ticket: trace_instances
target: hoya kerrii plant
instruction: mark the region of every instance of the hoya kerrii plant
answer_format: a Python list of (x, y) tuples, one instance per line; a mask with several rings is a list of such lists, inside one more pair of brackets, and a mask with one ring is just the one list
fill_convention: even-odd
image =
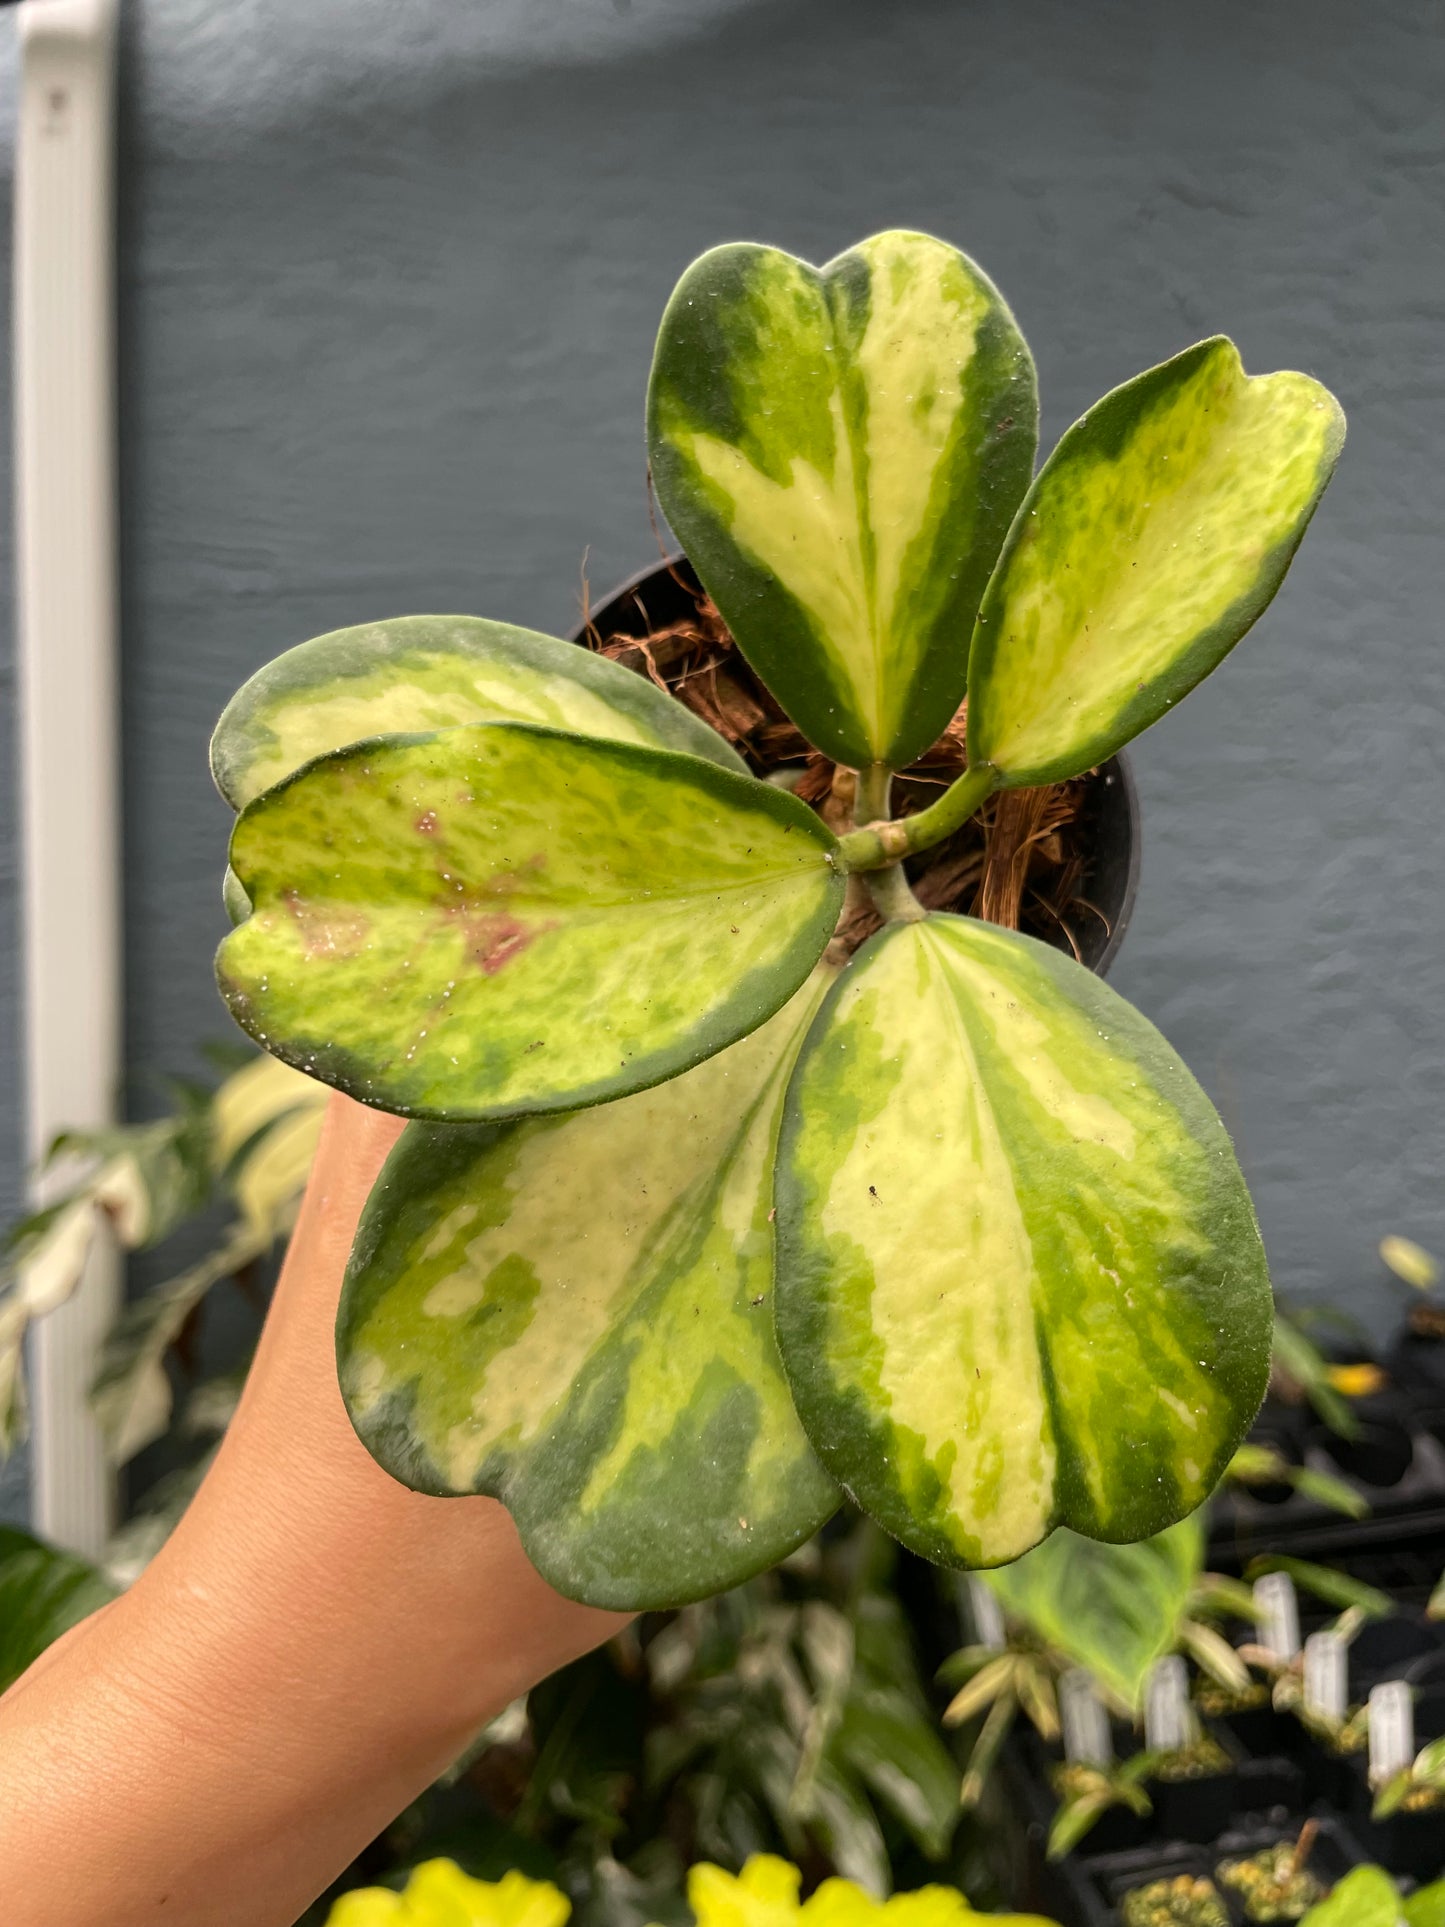
[[(1098, 1540), (1141, 1540), (1195, 1508), (1227, 1465), (1264, 1392), (1272, 1323), (1266, 1262), (1228, 1135), (1176, 1052), (1136, 1010), (1052, 947), (966, 916), (923, 912), (904, 864), (954, 831), (994, 793), (1090, 772), (1213, 670), (1275, 593), (1339, 453), (1344, 425), (1333, 397), (1303, 373), (1247, 377), (1229, 340), (1207, 339), (1107, 395), (1067, 432), (1037, 474), (1035, 368), (1009, 307), (969, 258), (924, 234), (885, 232), (818, 269), (764, 245), (722, 246), (688, 269), (664, 313), (648, 395), (647, 444), (659, 502), (747, 661), (812, 746), (857, 773), (856, 827), (837, 834), (797, 796), (753, 776), (717, 733), (649, 681), (568, 643), (475, 617), (412, 617), (339, 632), (296, 647), (251, 678), (225, 711), (213, 744), (215, 778), (237, 811), (218, 982), (237, 1021), (278, 1058), (410, 1122), (378, 1181), (355, 1242), (336, 1330), (340, 1381), (356, 1431), (385, 1468), (421, 1491), (499, 1495), (539, 1569), (566, 1594), (623, 1609), (678, 1603), (735, 1583), (799, 1545), (848, 1492), (895, 1537), (937, 1563), (987, 1567), (1014, 1559), (1062, 1523)], [(890, 782), (954, 721), (966, 699), (966, 771), (928, 808), (894, 817)], [(829, 946), (846, 901), (866, 891), (886, 921), (851, 957)]]

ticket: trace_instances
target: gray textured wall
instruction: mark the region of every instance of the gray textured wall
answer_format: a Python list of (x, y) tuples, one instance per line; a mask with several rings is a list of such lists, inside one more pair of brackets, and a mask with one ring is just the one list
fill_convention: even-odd
[(1251, 369), (1300, 365), (1332, 384), (1352, 416), (1347, 457), (1280, 602), (1221, 673), (1136, 751), (1147, 830), (1142, 900), (1114, 981), (1169, 1031), (1238, 1134), (1282, 1287), (1336, 1297), (1378, 1324), (1393, 1314), (1372, 1248), (1392, 1228), (1445, 1244), (1441, 1107), (1445, 940), (1440, 874), (1443, 553), (1438, 532), (1445, 398), (1437, 363), (1445, 300), (1445, 42), (1432, 0), (1203, 0), (703, 0), (281, 1), (128, 0), (123, 129), (124, 622), (130, 1054), (135, 1065), (185, 1067), (195, 1041), (226, 1029), (208, 978), (226, 817), (206, 783), (208, 726), (238, 680), (282, 646), (344, 622), (415, 610), (466, 609), (560, 630), (572, 624), (582, 553), (599, 590), (650, 555), (639, 422), (651, 336), (673, 278), (702, 246), (747, 235), (821, 258), (882, 224), (922, 225), (972, 251), (1011, 298), (1041, 367), (1046, 445), (1102, 390), (1208, 332), (1233, 333)]

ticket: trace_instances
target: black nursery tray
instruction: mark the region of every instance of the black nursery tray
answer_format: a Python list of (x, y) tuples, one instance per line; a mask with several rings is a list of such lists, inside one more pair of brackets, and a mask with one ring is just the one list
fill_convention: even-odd
[[(1025, 1816), (1026, 1864), (1007, 1870), (1008, 1889), (1023, 1896), (1024, 1904), (1057, 1918), (1067, 1927), (1119, 1927), (1115, 1904), (1107, 1884), (1116, 1871), (1157, 1866), (1165, 1872), (1197, 1872), (1225, 1856), (1219, 1843), (1247, 1839), (1262, 1845), (1297, 1837), (1305, 1815), (1303, 1774), (1296, 1760), (1277, 1755), (1253, 1757), (1234, 1745), (1228, 1774), (1151, 1789), (1156, 1809), (1147, 1819), (1122, 1808), (1110, 1809), (1066, 1860), (1049, 1864), (1044, 1853), (1056, 1802), (1049, 1786), (1049, 1768), (1057, 1758), (1029, 1728), (1012, 1738), (1004, 1754), (1006, 1798), (1012, 1810)], [(1334, 1816), (1321, 1819), (1321, 1846), (1326, 1834), (1358, 1857), (1358, 1848)], [(1170, 1838), (1167, 1821), (1195, 1836), (1191, 1839)], [(1233, 1796), (1232, 1811), (1218, 1801), (1222, 1790)], [(1321, 1861), (1321, 1868), (1336, 1878), (1333, 1862)]]
[[(1237, 1486), (1221, 1491), (1210, 1504), (1209, 1564), (1216, 1570), (1239, 1571), (1258, 1554), (1286, 1554), (1335, 1564), (1397, 1595), (1428, 1592), (1445, 1564), (1445, 1390), (1393, 1387), (1359, 1405), (1364, 1437), (1356, 1442), (1341, 1439), (1300, 1412), (1281, 1411), (1271, 1399), (1252, 1438), (1275, 1447), (1291, 1460), (1341, 1480), (1358, 1492), (1370, 1509), (1366, 1517), (1357, 1520), (1282, 1485), (1263, 1495)], [(1376, 1483), (1361, 1474), (1360, 1467), (1389, 1482)]]
[[(1219, 1883), (1216, 1870), (1223, 1862), (1244, 1857), (1298, 1837), (1300, 1822), (1294, 1819), (1287, 1825), (1251, 1822), (1226, 1832), (1209, 1848), (1172, 1843), (1083, 1859), (1070, 1871), (1071, 1927), (1121, 1927), (1125, 1896), (1156, 1881), (1183, 1875), (1212, 1881), (1232, 1927), (1254, 1927), (1238, 1894)], [(1328, 1890), (1366, 1856), (1343, 1824), (1330, 1815), (1316, 1815), (1317, 1834), (1307, 1862)]]

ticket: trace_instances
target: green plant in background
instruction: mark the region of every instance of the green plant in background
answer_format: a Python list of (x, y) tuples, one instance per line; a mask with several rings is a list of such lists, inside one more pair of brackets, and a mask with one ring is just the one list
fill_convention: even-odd
[[(1225, 1613), (1251, 1619), (1255, 1603), (1248, 1585), (1204, 1570), (1204, 1516), (1196, 1515), (1137, 1545), (1109, 1546), (1062, 1529), (1018, 1561), (983, 1576), (1005, 1609), (1006, 1647), (973, 1644), (950, 1656), (940, 1669), (940, 1680), (959, 1689), (942, 1714), (946, 1726), (982, 1721), (973, 1732), (959, 1801), (966, 1811), (980, 1805), (1001, 1749), (1020, 1712), (1047, 1743), (1060, 1737), (1057, 1681), (1074, 1666), (1088, 1671), (1105, 1707), (1120, 1719), (1139, 1723), (1147, 1677), (1158, 1659), (1183, 1651), (1213, 1687), (1237, 1701), (1251, 1685), (1246, 1662), (1214, 1624)], [(1055, 1769), (1054, 1788), (1059, 1800), (1048, 1843), (1051, 1859), (1073, 1850), (1108, 1808), (1122, 1804), (1143, 1815), (1151, 1810), (1144, 1780), (1200, 1771), (1205, 1763), (1203, 1740), (1177, 1754), (1141, 1751), (1115, 1764), (1069, 1763)]]
[(0, 1525), (0, 1692), (4, 1692), (52, 1642), (114, 1596), (114, 1587), (90, 1563), (52, 1547), (17, 1528)]
[[(1085, 773), (1164, 713), (1218, 663), (1274, 595), (1338, 455), (1343, 420), (1328, 391), (1298, 373), (1246, 378), (1230, 342), (1208, 340), (1109, 394), (1067, 434), (1033, 481), (1036, 393), (1029, 352), (1001, 296), (964, 255), (924, 235), (879, 234), (819, 271), (764, 246), (719, 248), (686, 273), (663, 318), (648, 401), (648, 445), (660, 501), (747, 659), (816, 748), (857, 770), (857, 828), (838, 837), (795, 796), (750, 776), (723, 740), (645, 680), (554, 640), (467, 617), (386, 622), (305, 643), (253, 677), (224, 714), (213, 747), (218, 784), (237, 810), (227, 897), (240, 921), (218, 956), (220, 988), (240, 1024), (279, 1058), (412, 1122), (379, 1181), (358, 1236), (337, 1327), (341, 1383), (356, 1429), (384, 1466), (420, 1490), (501, 1496), (535, 1564), (564, 1592), (601, 1604), (645, 1608), (699, 1597), (766, 1567), (817, 1529), (844, 1487), (903, 1543), (945, 1564), (997, 1565), (1065, 1523), (1102, 1540), (1142, 1539), (1195, 1507), (1228, 1463), (1263, 1393), (1270, 1315), (1265, 1263), (1247, 1193), (1222, 1125), (1174, 1053), (1136, 1011), (1059, 953), (995, 926), (919, 909), (901, 861), (955, 831), (991, 793)], [(890, 777), (948, 727), (966, 694), (968, 770), (928, 809), (891, 819)], [(887, 923), (851, 960), (827, 954), (846, 893), (868, 892)]]
[(1343, 1478), (1306, 1465), (1293, 1463), (1273, 1446), (1248, 1441), (1236, 1451), (1226, 1471), (1226, 1479), (1245, 1488), (1283, 1484), (1290, 1486), (1301, 1495), (1349, 1517), (1362, 1518), (1369, 1514), (1369, 1503), (1360, 1492)]
[(1316, 1822), (1307, 1820), (1297, 1841), (1282, 1841), (1249, 1855), (1223, 1861), (1216, 1869), (1218, 1884), (1236, 1894), (1249, 1922), (1299, 1922), (1329, 1891), (1328, 1887), (1306, 1863), (1316, 1830)]
[[(1341, 1570), (1291, 1556), (1266, 1554), (1254, 1557), (1246, 1568), (1246, 1579), (1252, 1581), (1270, 1572), (1285, 1572), (1298, 1589), (1339, 1610), (1338, 1615), (1324, 1630), (1332, 1631), (1348, 1645), (1368, 1621), (1387, 1617), (1396, 1610), (1396, 1602), (1386, 1593)], [(1304, 1689), (1305, 1658), (1302, 1650), (1286, 1660), (1266, 1647), (1249, 1640), (1239, 1647), (1239, 1658), (1265, 1677), (1269, 1701), (1277, 1711), (1291, 1713), (1316, 1737), (1338, 1754), (1357, 1752), (1367, 1743), (1368, 1713), (1364, 1705), (1348, 1709), (1344, 1717), (1336, 1721), (1307, 1705)]]
[(1401, 1894), (1390, 1874), (1375, 1866), (1355, 1867), (1338, 1882), (1328, 1897), (1313, 1907), (1303, 1918), (1302, 1927), (1445, 1927), (1445, 1881), (1436, 1882), (1407, 1896)]
[(572, 1896), (582, 1927), (681, 1927), (680, 1898), (687, 1865), (704, 1858), (735, 1868), (757, 1853), (782, 1854), (804, 1866), (809, 1882), (838, 1873), (877, 1895), (933, 1877), (974, 1886), (986, 1878), (971, 1831), (959, 1831), (958, 1768), (940, 1735), (918, 1654), (918, 1637), (897, 1591), (897, 1548), (870, 1521), (843, 1518), (781, 1565), (716, 1598), (642, 1620), (604, 1647), (544, 1682), (481, 1734), (445, 1777), (393, 1823), (347, 1880), (350, 1885), (445, 1854), (472, 1876), (490, 1878), (510, 1867), (553, 1880)]
[(1397, 1812), (1417, 1813), (1445, 1809), (1445, 1738), (1437, 1738), (1421, 1748), (1412, 1762), (1378, 1789), (1372, 1808), (1373, 1818), (1382, 1820)]
[(1120, 1909), (1123, 1927), (1230, 1927), (1229, 1912), (1213, 1883), (1205, 1877), (1183, 1874), (1153, 1881), (1126, 1894)]
[(314, 1082), (269, 1057), (248, 1055), (216, 1087), (172, 1078), (173, 1109), (155, 1121), (59, 1134), (42, 1164), (42, 1172), (61, 1182), (60, 1195), (5, 1233), (0, 1283), (10, 1287), (0, 1302), (0, 1458), (24, 1430), (23, 1341), (30, 1322), (65, 1301), (76, 1288), (102, 1222), (127, 1252), (153, 1248), (208, 1210), (220, 1205), (228, 1214), (210, 1251), (127, 1306), (101, 1350), (91, 1401), (114, 1462), (121, 1465), (166, 1430), (173, 1396), (163, 1359), (209, 1291), (222, 1280), (243, 1277), (290, 1232), (315, 1149), (325, 1094)]
[(1095, 1824), (1112, 1807), (1122, 1805), (1141, 1817), (1150, 1814), (1153, 1805), (1142, 1784), (1157, 1770), (1161, 1755), (1143, 1750), (1124, 1761), (1105, 1766), (1081, 1762), (1065, 1763), (1053, 1769), (1051, 1784), (1059, 1803), (1050, 1826), (1046, 1847), (1047, 1858), (1052, 1861), (1064, 1858), (1078, 1846)]
[(1272, 1380), (1291, 1404), (1307, 1400), (1322, 1421), (1342, 1437), (1357, 1437), (1359, 1426), (1348, 1399), (1335, 1382), (1331, 1365), (1300, 1324), (1300, 1315), (1292, 1316), (1277, 1308), (1272, 1339)]

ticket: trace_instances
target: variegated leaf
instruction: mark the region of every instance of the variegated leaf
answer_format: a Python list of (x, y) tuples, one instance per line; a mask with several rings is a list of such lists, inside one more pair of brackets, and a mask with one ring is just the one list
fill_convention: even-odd
[(648, 432), (653, 477), (663, 509), (749, 661), (814, 745), (850, 767), (881, 761), (901, 768), (941, 734), (965, 692), (968, 640), (984, 585), (1031, 472), (1037, 433), (1036, 386), (1030, 353), (999, 293), (967, 256), (926, 235), (894, 230), (872, 237), (819, 270), (777, 249), (742, 243), (714, 249), (692, 265), (676, 289), (662, 321), (649, 393)]
[(782, 1095), (799, 1041), (826, 985), (821, 973), (760, 1030), (681, 1077), (606, 1107), (500, 1126), (407, 1128), (367, 1204), (337, 1322), (341, 1385), (358, 1434), (393, 1475), (425, 1491), (494, 1493), (510, 1507), (532, 1562), (564, 1594), (624, 1610), (664, 1606), (714, 1593), (777, 1561), (819, 1526), (839, 1501), (794, 1416), (772, 1333), (771, 1174)]
[[(716, 732), (649, 680), (571, 643), (507, 624), (466, 616), (414, 616), (339, 630), (300, 644), (261, 668), (230, 700), (212, 738), (211, 763), (214, 780), (226, 800), (238, 810), (308, 761), (335, 749), (386, 734), (432, 731), (456, 725), (500, 721), (530, 722), (579, 734), (692, 753), (740, 773), (746, 766)], [(228, 907), (235, 922), (245, 910), (228, 881)]]
[(364, 1101), (399, 1114), (463, 1121), (575, 1108), (623, 1095), (673, 1076), (754, 1029), (796, 991), (826, 947), (844, 891), (832, 837), (813, 812), (786, 792), (696, 758), (516, 724), (491, 724), (358, 744), (313, 762), (246, 807), (232, 836), (231, 861), (256, 909), (220, 946), (217, 977), (236, 1020), (276, 1056)]
[(990, 1574), (989, 1582), (1010, 1613), (1058, 1653), (1087, 1670), (1125, 1709), (1138, 1710), (1151, 1665), (1178, 1644), (1189, 1599), (1202, 1567), (1204, 1544), (1202, 1520), (1197, 1514), (1138, 1544), (1107, 1545), (1062, 1530), (1015, 1562)]
[(969, 761), (994, 766), (1007, 786), (1039, 785), (1076, 775), (1102, 762), (1167, 711), (1218, 664), (1273, 598), (1332, 472), (1344, 438), (1344, 416), (1330, 391), (1303, 374), (1285, 371), (1247, 379), (1233, 343), (1215, 336), (1110, 392), (1067, 431), (1033, 484), (1012, 529), (978, 617), (969, 666)]
[(1223, 1127), (1200, 1089), (1158, 1032), (1092, 975), (1048, 946), (969, 918), (936, 916), (886, 928), (859, 952), (826, 1001), (805, 1042), (788, 1094), (778, 1167), (778, 1337), (799, 1413), (825, 1465), (903, 1543), (942, 1563), (991, 1566), (1019, 1556), (1060, 1522), (1108, 1541), (1142, 1539), (1193, 1509), (1211, 1489), (1258, 1408), (1268, 1369), (1271, 1310), (1265, 1260), (1248, 1194)]

